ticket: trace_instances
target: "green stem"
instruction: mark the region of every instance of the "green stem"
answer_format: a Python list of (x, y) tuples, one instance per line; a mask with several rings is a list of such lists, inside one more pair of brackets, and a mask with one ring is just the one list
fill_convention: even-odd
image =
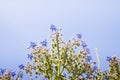
[(60, 75), (60, 62), (59, 59), (60, 61), (59, 54), (59, 39), (58, 41), (59, 35), (56, 35), (57, 46), (58, 56), (58, 74), (57, 75), (59, 79)]
[(52, 80), (52, 74), (50, 74), (50, 80)]
[(52, 64), (51, 66), (52, 62), (50, 62), (49, 58), (48, 60), (48, 56), (46, 56), (47, 61), (51, 71), (50, 72), (50, 80), (52, 80)]
[(57, 36), (56, 39), (57, 43), (57, 47), (58, 55), (58, 60), (59, 58), (59, 42), (58, 37), (60, 36)]
[[(67, 48), (65, 51), (65, 56), (64, 54), (65, 58), (64, 56), (64, 62), (65, 62), (67, 53)], [(65, 63), (64, 63), (63, 67), (61, 71), (61, 75), (63, 72), (65, 67)]]
[(98, 53), (98, 48), (94, 48), (96, 49), (96, 55), (98, 64), (98, 68), (100, 71), (100, 61)]
[(60, 63), (58, 61), (58, 79), (60, 75)]

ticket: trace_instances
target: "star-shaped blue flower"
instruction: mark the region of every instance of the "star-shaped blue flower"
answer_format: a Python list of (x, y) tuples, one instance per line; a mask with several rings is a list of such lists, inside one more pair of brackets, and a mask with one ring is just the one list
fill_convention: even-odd
[(86, 52), (90, 53), (90, 49), (88, 48), (84, 49), (86, 50)]
[(1, 67), (0, 71), (0, 75), (3, 75), (5, 73), (6, 69), (2, 69)]
[(97, 66), (95, 66), (94, 65), (93, 70), (97, 70)]
[(28, 59), (32, 60), (33, 59), (33, 55), (32, 54), (28, 54)]
[(86, 56), (87, 61), (89, 62), (93, 59), (92, 58), (91, 56)]
[(112, 58), (107, 56), (106, 59), (106, 61), (110, 62), (112, 59)]
[(23, 69), (24, 71), (25, 66), (22, 64), (18, 66), (21, 70)]
[(31, 45), (28, 47), (33, 49), (37, 46), (36, 43), (32, 42), (30, 42), (30, 44)]
[(52, 31), (56, 31), (57, 30), (56, 26), (52, 24), (50, 28)]
[(11, 74), (11, 77), (13, 77), (17, 74), (15, 72), (11, 72), (10, 76)]
[(47, 45), (47, 41), (45, 40), (39, 43), (43, 44), (41, 45), (46, 47)]
[(82, 37), (82, 35), (81, 34), (77, 34), (77, 36), (80, 40)]
[(18, 76), (21, 78), (23, 78), (23, 72)]
[(86, 46), (88, 45), (84, 42), (82, 42), (81, 46), (84, 48), (88, 47)]

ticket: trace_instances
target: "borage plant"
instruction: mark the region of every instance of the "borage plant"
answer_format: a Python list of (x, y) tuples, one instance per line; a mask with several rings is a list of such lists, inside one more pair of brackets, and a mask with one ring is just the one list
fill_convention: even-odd
[[(52, 34), (50, 37), (51, 39), (51, 45), (50, 47), (46, 46), (48, 45), (47, 40), (41, 42), (40, 41), (41, 45), (37, 45), (37, 44), (33, 42), (29, 43), (31, 44), (29, 48), (27, 49), (32, 49), (32, 50), (30, 54), (28, 54), (28, 57), (29, 61), (25, 67), (23, 64), (19, 65), (20, 70), (17, 74), (13, 71), (7, 71), (4, 69), (0, 69), (0, 80), (12, 80), (10, 79), (21, 80), (23, 77), (23, 73), (24, 71), (28, 74), (30, 75), (30, 80), (33, 80), (33, 76), (35, 75), (35, 80), (42, 80), (41, 75), (45, 76), (44, 77), (44, 79), (53, 80), (119, 80), (120, 78), (120, 59), (114, 56), (112, 57), (107, 57), (107, 61), (109, 62), (110, 69), (109, 69), (105, 71), (101, 71), (99, 66), (99, 58), (98, 61), (98, 67), (97, 69), (96, 62), (93, 61), (91, 56), (90, 54), (90, 50), (87, 45), (85, 41), (82, 40), (82, 35), (80, 34), (76, 34), (77, 38), (71, 38), (73, 39), (66, 41), (68, 42), (64, 42), (62, 38), (63, 34), (61, 33), (61, 29), (60, 29), (53, 25), (51, 25), (50, 29), (51, 29), (53, 33)], [(78, 50), (79, 49), (81, 50)], [(98, 56), (97, 57), (98, 59)]]
[[(97, 69), (98, 68), (94, 65), (97, 63), (92, 61), (92, 57), (90, 55), (90, 51), (88, 47), (87, 49), (87, 45), (82, 39), (81, 40), (82, 36), (81, 34), (77, 34), (77, 39), (73, 38), (71, 39), (73, 40), (69, 40), (66, 42), (65, 43), (62, 39), (63, 34), (61, 33), (61, 29), (60, 29), (53, 25), (52, 24), (50, 29), (51, 29), (53, 33), (50, 37), (52, 41), (51, 43), (51, 47), (49, 49), (47, 46), (47, 41), (45, 40), (41, 42), (41, 46), (36, 45), (34, 42), (31, 42), (31, 44), (30, 48), (32, 48), (33, 49), (31, 53), (29, 56), (30, 60), (33, 60), (33, 65), (29, 63), (28, 64), (26, 67), (25, 71), (30, 74), (31, 77), (34, 69), (36, 75), (39, 76), (42, 74), (43, 74), (46, 79), (53, 80), (64, 80), (68, 79), (73, 80), (86, 79), (90, 79), (94, 78), (94, 73)], [(83, 48), (76, 53), (77, 48), (81, 46)]]

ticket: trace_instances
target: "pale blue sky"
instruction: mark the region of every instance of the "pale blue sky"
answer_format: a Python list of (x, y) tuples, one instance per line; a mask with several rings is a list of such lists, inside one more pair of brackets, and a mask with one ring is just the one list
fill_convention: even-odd
[[(112, 56), (110, 55), (115, 55), (120, 57), (120, 4), (120, 0), (1, 0), (0, 3), (0, 67), (3, 67), (8, 68), (8, 67), (17, 69), (17, 65), (18, 65), (22, 63), (24, 64), (27, 58), (27, 54), (30, 52), (27, 49), (28, 45), (29, 47), (29, 42), (32, 41), (39, 43), (42, 40), (47, 39), (49, 42), (49, 36), (51, 32), (49, 29), (50, 25), (53, 24), (59, 27), (59, 26), (62, 27), (64, 36), (63, 38), (66, 40), (70, 39), (78, 33), (82, 33), (83, 37), (83, 41), (84, 39), (88, 44), (88, 45), (91, 50), (91, 54), (95, 56), (95, 47), (99, 48), (99, 54), (101, 58), (105, 60), (106, 55)], [(102, 69), (106, 67), (106, 61), (102, 61)]]

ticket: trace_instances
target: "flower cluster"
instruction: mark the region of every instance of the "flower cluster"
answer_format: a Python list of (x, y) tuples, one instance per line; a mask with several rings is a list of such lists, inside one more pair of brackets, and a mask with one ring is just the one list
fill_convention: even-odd
[(108, 78), (110, 78), (112, 80), (116, 80), (120, 79), (120, 58), (117, 58), (116, 56), (112, 56), (114, 57), (109, 58), (109, 61), (108, 59), (110, 68), (108, 71), (108, 76), (107, 74)]
[[(82, 40), (82, 36), (81, 34), (77, 34), (77, 39), (73, 38), (72, 39), (65, 42), (64, 41), (62, 38), (63, 34), (61, 33), (61, 29), (57, 28), (56, 26), (52, 24), (50, 28), (52, 30), (53, 34), (50, 36), (51, 40), (51, 47), (48, 48), (47, 45), (48, 45), (47, 40), (41, 41), (41, 45), (37, 45), (37, 44), (33, 42), (29, 43), (31, 44), (29, 48), (30, 50), (32, 47), (32, 50), (30, 54), (28, 54), (28, 57), (29, 61), (25, 67), (23, 64), (22, 64), (18, 66), (20, 70), (18, 73), (12, 72), (14, 71), (8, 71), (7, 73), (6, 69), (0, 69), (0, 80), (10, 80), (12, 79), (19, 80), (23, 78), (23, 73), (24, 71), (28, 74), (30, 75), (30, 80), (33, 80), (32, 76), (33, 78), (34, 74), (36, 79), (37, 80), (39, 79), (38, 77), (42, 75), (44, 76), (44, 79), (42, 80), (119, 80), (120, 78), (120, 59), (114, 56), (115, 57), (107, 57), (107, 59), (106, 59), (109, 63), (110, 68), (109, 69), (105, 71), (101, 71), (96, 65), (96, 62), (94, 62), (91, 55), (90, 54), (90, 48), (89, 50), (87, 43)], [(80, 50), (77, 49), (81, 46)], [(41, 80), (41, 77), (40, 79)]]
[(0, 71), (1, 75), (0, 73), (0, 80), (19, 80), (23, 78), (23, 72), (20, 71), (20, 72), (16, 74), (16, 72), (11, 70), (5, 70), (1, 68)]

